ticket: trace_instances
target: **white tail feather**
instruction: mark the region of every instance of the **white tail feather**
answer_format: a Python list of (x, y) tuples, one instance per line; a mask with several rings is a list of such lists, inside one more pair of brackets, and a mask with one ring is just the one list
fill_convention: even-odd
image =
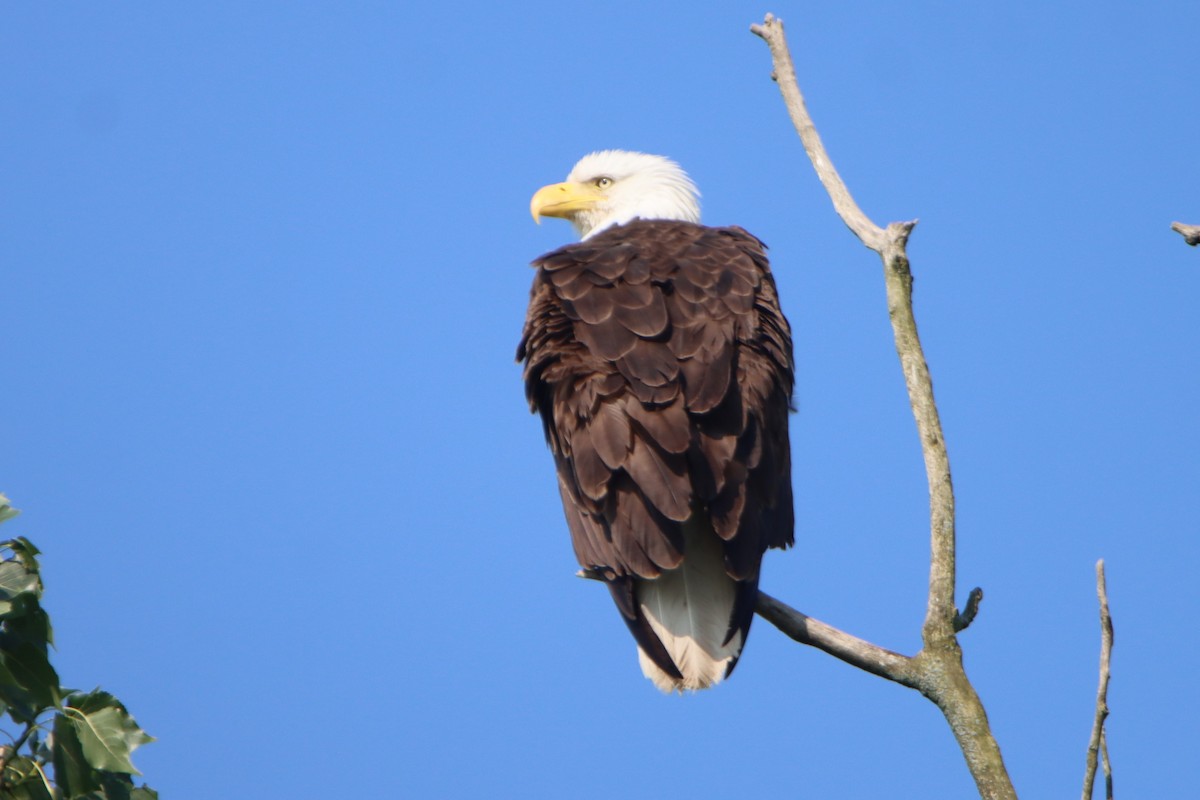
[(682, 681), (664, 673), (639, 647), (639, 660), (644, 674), (663, 692), (705, 689), (721, 681), (729, 665), (741, 652), (743, 635), (737, 631), (728, 643), (724, 643), (729, 627), (737, 592), (737, 583), (726, 573), (722, 543), (706, 520), (694, 516), (684, 526), (684, 560), (678, 568), (664, 572), (657, 579), (637, 581), (637, 596), (643, 613), (683, 677)]

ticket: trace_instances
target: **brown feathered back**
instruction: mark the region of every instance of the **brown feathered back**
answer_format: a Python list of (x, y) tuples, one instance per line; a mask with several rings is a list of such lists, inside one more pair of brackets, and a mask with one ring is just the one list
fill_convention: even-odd
[(740, 228), (711, 228), (687, 222), (634, 220), (540, 257), (518, 359), (523, 360), (527, 397), (540, 416), (556, 465), (565, 512), (579, 564), (605, 576), (616, 602), (645, 654), (674, 681), (681, 673), (646, 620), (638, 600), (646, 581), (679, 567), (687, 557), (685, 529), (721, 538), (725, 573), (738, 583), (725, 643), (738, 634), (743, 643), (752, 619), (761, 556), (768, 547), (788, 547), (794, 540), (788, 421), (793, 374), (790, 328), (781, 311), (762, 243)]

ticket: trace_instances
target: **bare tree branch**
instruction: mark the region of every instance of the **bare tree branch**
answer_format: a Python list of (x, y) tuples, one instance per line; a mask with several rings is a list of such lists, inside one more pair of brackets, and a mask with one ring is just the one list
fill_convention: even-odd
[(1101, 736), (1101, 753), (1103, 769), (1105, 775), (1106, 795), (1105, 793), (1106, 800), (1113, 800), (1113, 780), (1107, 744), (1107, 735), (1105, 730)]
[[(949, 461), (926, 360), (923, 354), (912, 309), (912, 276), (905, 246), (916, 221), (891, 223), (883, 230), (861, 211), (833, 166), (804, 103), (781, 22), (768, 13), (762, 25), (751, 25), (751, 31), (763, 39), (771, 51), (775, 78), (794, 125), (820, 179), (844, 223), (868, 247), (880, 255), (883, 263), (889, 315), (892, 323), (896, 347), (920, 439), (930, 493), (931, 553), (928, 606), (922, 632), (923, 650), (904, 664), (907, 685), (919, 690), (940, 708), (954, 733), (983, 798), (1017, 798), (982, 706), (964, 671), (956, 631), (966, 627), (978, 606), (978, 597), (959, 615), (955, 608), (955, 512)], [(889, 672), (878, 670), (880, 648), (864, 643), (854, 651), (825, 647), (820, 648), (864, 669), (894, 680)], [(796, 613), (783, 615), (789, 626), (780, 628), (797, 640), (821, 646), (791, 633), (795, 629), (811, 636), (814, 621)], [(776, 625), (779, 609), (766, 604), (773, 612), (763, 616)], [(854, 661), (863, 651), (877, 657), (864, 663)]]
[(1083, 800), (1092, 800), (1098, 753), (1102, 755), (1106, 780), (1106, 797), (1110, 800), (1113, 796), (1111, 768), (1108, 758), (1105, 730), (1105, 724), (1109, 711), (1107, 704), (1107, 693), (1110, 676), (1111, 653), (1113, 642), (1113, 626), (1109, 610), (1104, 567), (1104, 563), (1102, 559), (1096, 563), (1097, 589), (1101, 630), (1101, 646), (1098, 688), (1094, 721), (1087, 751), (1086, 765), (1082, 796)]
[(1200, 245), (1200, 226), (1193, 225), (1189, 225), (1179, 222), (1172, 222), (1171, 229), (1181, 234), (1188, 245), (1195, 246)]
[(808, 616), (760, 591), (757, 599), (756, 612), (788, 636), (800, 643), (815, 647), (865, 671), (912, 688), (917, 688), (910, 658), (862, 640)]
[(770, 50), (774, 67), (772, 79), (776, 81), (797, 132), (820, 180), (828, 193), (839, 216), (862, 243), (869, 248), (879, 253), (886, 234), (862, 212), (832, 164), (807, 109), (799, 87), (790, 53), (783, 32), (782, 22), (767, 14), (763, 25), (751, 25), (750, 30), (766, 42)]

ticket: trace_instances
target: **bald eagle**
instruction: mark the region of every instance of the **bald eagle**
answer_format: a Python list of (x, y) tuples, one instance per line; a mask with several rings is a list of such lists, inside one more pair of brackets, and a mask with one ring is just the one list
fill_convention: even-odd
[(583, 567), (602, 577), (637, 643), (642, 672), (665, 692), (704, 689), (730, 675), (743, 648), (754, 614), (761, 559), (767, 547), (787, 548), (794, 542), (788, 419), (794, 377), (790, 327), (781, 310), (762, 242), (739, 227), (702, 227), (696, 186), (675, 162), (660, 156), (612, 150), (588, 154), (575, 165), (565, 182), (540, 188), (530, 201), (533, 217), (567, 218), (583, 239), (539, 257), (519, 353), (530, 409), (539, 414), (555, 461), (561, 497), (576, 556)]

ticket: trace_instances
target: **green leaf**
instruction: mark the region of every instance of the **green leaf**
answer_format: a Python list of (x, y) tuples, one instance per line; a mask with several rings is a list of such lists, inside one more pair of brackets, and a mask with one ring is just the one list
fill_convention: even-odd
[(13, 612), (3, 620), (2, 631), (9, 632), (12, 636), (43, 650), (53, 643), (53, 634), (49, 616), (41, 606), (38, 598), (34, 594), (26, 593), (15, 598), (13, 602)]
[(15, 598), (10, 614), (0, 623), (0, 696), (7, 699), (13, 685), (18, 686), (27, 693), (29, 702), (37, 709), (58, 705), (63, 694), (59, 684), (59, 677), (49, 661), (48, 646), (52, 633), (48, 616), (34, 595), (26, 593)]
[(26, 592), (33, 592), (40, 588), (40, 579), (37, 573), (29, 571), (23, 564), (16, 560), (7, 560), (0, 563), (0, 598), (8, 600)]
[[(31, 702), (37, 708), (46, 708), (57, 705), (61, 699), (58, 675), (49, 662), (46, 650), (28, 642), (15, 639), (6, 632), (0, 632), (0, 661), (7, 670), (9, 676), (13, 678), (18, 686), (27, 692)], [(4, 692), (6, 686), (0, 686), (0, 692)]]
[(40, 779), (27, 779), (14, 786), (5, 788), (0, 795), (5, 800), (43, 800), (54, 800), (53, 796)]
[(86, 800), (129, 800), (134, 787), (128, 775), (108, 772), (102, 772), (99, 777), (102, 789), (87, 796)]
[(131, 753), (138, 747), (154, 740), (136, 722), (120, 702), (110, 694), (98, 690), (81, 697), (76, 695), (70, 699), (67, 710), (86, 759), (96, 769), (129, 774), (140, 774), (130, 760)]
[(0, 524), (16, 516), (21, 512), (11, 506), (7, 497), (2, 493), (0, 493)]
[(52, 794), (47, 786), (43, 775), (33, 760), (23, 756), (15, 756), (5, 764), (3, 774), (4, 788), (0, 790), (0, 797), (35, 798), (39, 800), (52, 800)]
[(13, 719), (20, 723), (27, 724), (33, 722), (39, 711), (30, 693), (22, 687), (17, 678), (4, 662), (3, 656), (0, 652), (0, 703), (6, 706), (6, 710)]
[(4, 789), (0, 790), (0, 798), (18, 800), (55, 800), (45, 779), (35, 769), (32, 775), (21, 778), (18, 782), (7, 782)]
[(109, 772), (105, 772), (100, 774), (101, 789), (88, 795), (84, 800), (157, 800), (158, 793), (147, 786), (135, 787), (129, 775)]
[(0, 798), (13, 798), (21, 800), (53, 800), (52, 788), (44, 774), (34, 761), (19, 755), (7, 763), (4, 772), (4, 788), (0, 790)]
[(54, 775), (57, 786), (67, 800), (81, 796), (100, 788), (97, 772), (88, 762), (84, 755), (75, 727), (65, 713), (55, 714), (51, 747), (53, 754)]
[(23, 536), (19, 536), (14, 539), (7, 541), (0, 546), (11, 550), (14, 556), (26, 569), (35, 574), (40, 573), (40, 566), (36, 557), (42, 552), (29, 539)]

